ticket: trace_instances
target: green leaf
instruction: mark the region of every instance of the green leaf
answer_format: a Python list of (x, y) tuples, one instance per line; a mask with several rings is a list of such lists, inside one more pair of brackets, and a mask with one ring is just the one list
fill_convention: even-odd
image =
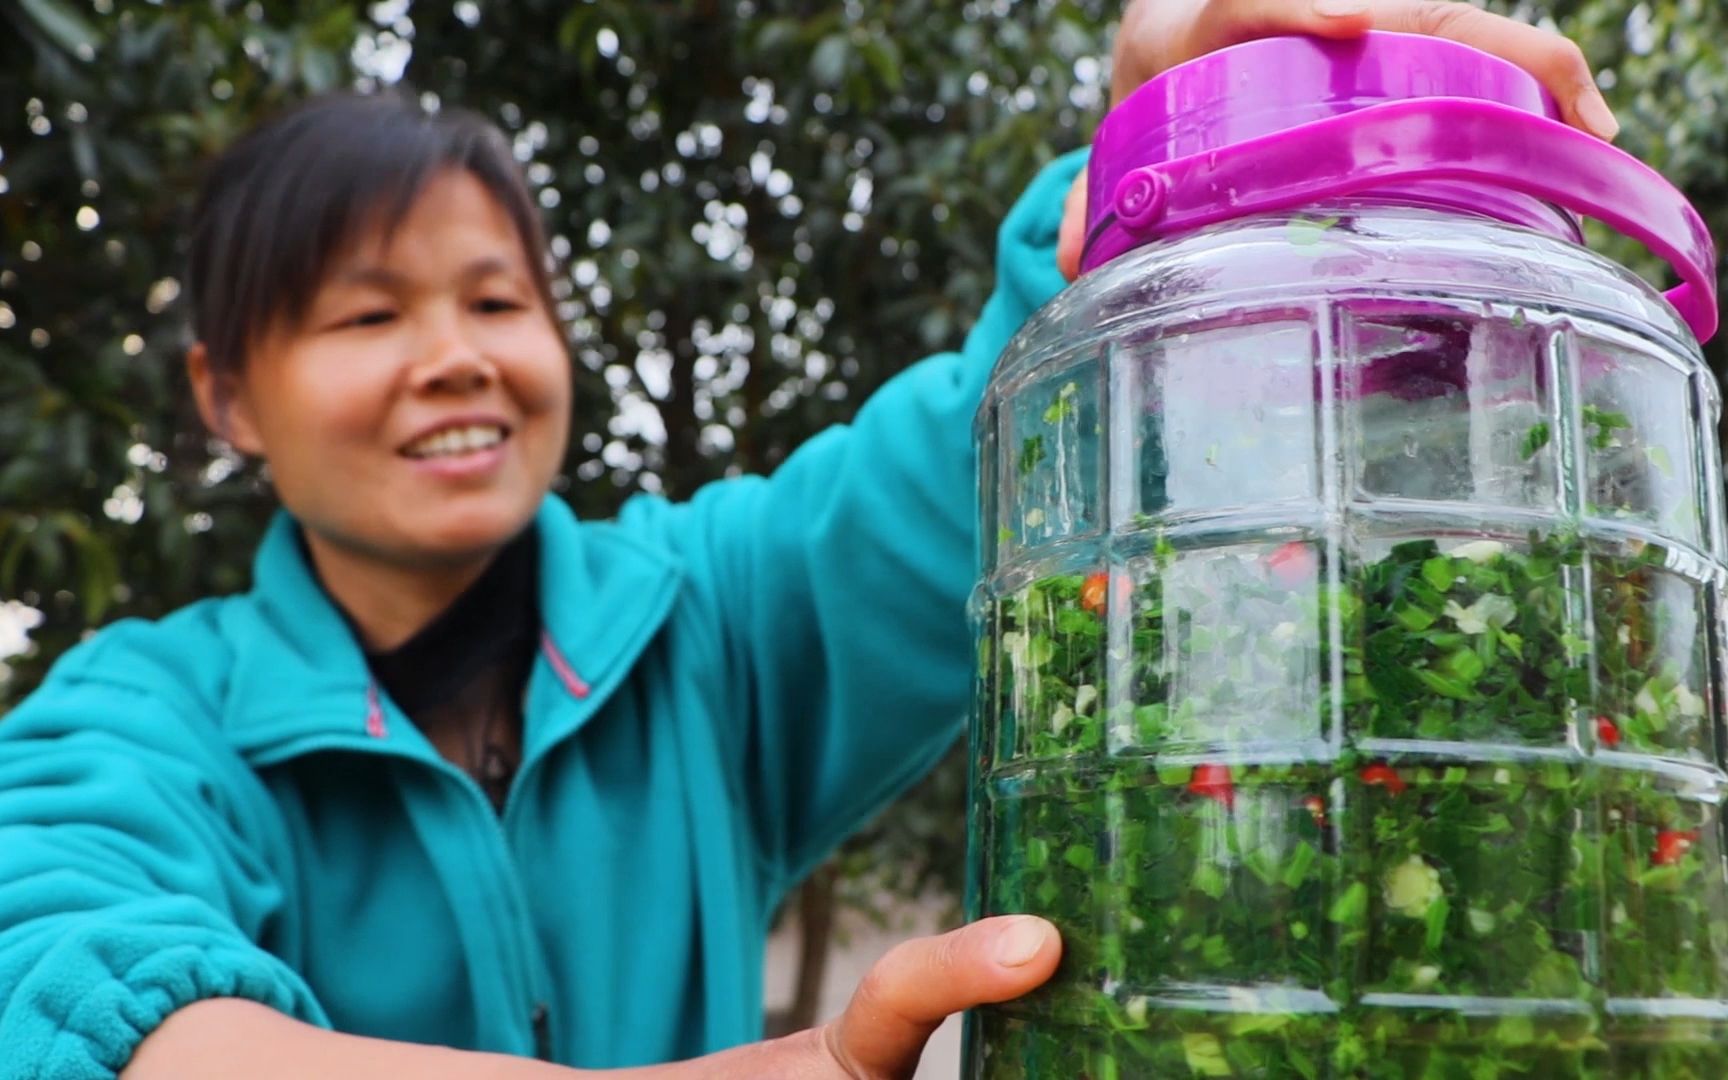
[(1046, 666), (1055, 658), (1057, 645), (1049, 635), (1040, 633), (1032, 638), (1028, 644), (1027, 658), (1029, 666), (1033, 668), (1041, 668)]
[(1083, 872), (1090, 872), (1096, 864), (1096, 852), (1091, 846), (1079, 844), (1069, 846), (1064, 853), (1064, 861), (1069, 865)]
[(796, 43), (799, 37), (799, 24), (796, 19), (781, 17), (766, 20), (756, 38), (755, 46), (758, 51), (764, 53), (776, 53)]
[(837, 88), (845, 78), (852, 49), (847, 36), (843, 33), (836, 32), (825, 37), (812, 53), (810, 64), (811, 77), (819, 85), (830, 88)]
[(1318, 857), (1316, 850), (1305, 841), (1299, 841), (1280, 878), (1286, 887), (1294, 890), (1302, 885)]
[(1025, 439), (1022, 444), (1017, 466), (1019, 476), (1023, 479), (1029, 477), (1045, 459), (1044, 439), (1042, 435), (1034, 435)]
[(885, 88), (891, 92), (898, 92), (904, 84), (901, 72), (899, 51), (890, 38), (874, 38), (864, 46), (863, 54), (867, 62)]
[(1210, 935), (1201, 944), (1201, 957), (1204, 963), (1217, 968), (1224, 968), (1229, 966), (1232, 954), (1228, 945), (1222, 935)]
[(1054, 425), (1077, 414), (1077, 407), (1075, 401), (1078, 395), (1078, 383), (1068, 382), (1061, 390), (1051, 404), (1043, 413), (1043, 419), (1046, 424)]
[(1437, 592), (1446, 593), (1456, 582), (1458, 574), (1455, 562), (1452, 558), (1445, 556), (1439, 556), (1426, 560), (1421, 568), (1423, 577)]
[(1551, 442), (1552, 430), (1549, 422), (1543, 421), (1532, 426), (1528, 431), (1521, 445), (1521, 456), (1527, 460), (1533, 457)]
[(1223, 896), (1227, 886), (1227, 879), (1224, 873), (1212, 862), (1200, 862), (1194, 869), (1192, 879), (1194, 887), (1203, 894), (1215, 900)]
[(1192, 1075), (1208, 1077), (1230, 1077), (1234, 1074), (1217, 1037), (1206, 1033), (1185, 1033), (1182, 1037), (1182, 1045), (1185, 1059)]
[(1515, 1047), (1527, 1045), (1535, 1040), (1536, 1034), (1533, 1018), (1526, 1015), (1513, 1015), (1502, 1018), (1497, 1024), (1494, 1031), (1495, 1041), (1504, 1047)]
[(1596, 432), (1589, 440), (1592, 448), (1599, 451), (1608, 449), (1613, 445), (1615, 432), (1629, 428), (1631, 420), (1623, 413), (1606, 410), (1594, 405), (1585, 405), (1582, 410), (1582, 418), (1585, 425), (1596, 427)]
[[(575, 53), (584, 36), (584, 32), (593, 10), (589, 5), (572, 5), (560, 23), (555, 35), (560, 51), (569, 54)], [(584, 65), (590, 69), (591, 65)]]
[(74, 164), (79, 176), (86, 179), (99, 179), (99, 170), (95, 142), (88, 127), (84, 125), (76, 125), (71, 130), (71, 147)]
[(1026, 848), (1026, 867), (1031, 870), (1042, 870), (1049, 862), (1049, 844), (1043, 837), (1034, 837), (1028, 840)]
[(1485, 670), (1485, 664), (1474, 649), (1462, 648), (1452, 652), (1442, 660), (1442, 664), (1450, 676), (1460, 685), (1468, 689), (1474, 686)]
[(302, 49), (299, 59), (300, 78), (307, 88), (314, 93), (322, 93), (335, 88), (340, 77), (339, 61), (328, 53), (314, 46), (307, 46)]
[(1447, 922), (1450, 914), (1450, 903), (1442, 896), (1430, 905), (1425, 915), (1425, 927), (1424, 946), (1430, 952), (1436, 952), (1444, 941)]
[(1341, 219), (1338, 215), (1330, 215), (1323, 218), (1300, 216), (1291, 220), (1286, 227), (1286, 238), (1291, 245), (1299, 247), (1311, 247), (1319, 244), (1324, 237), (1325, 233), (1337, 225)]
[(1437, 615), (1423, 608), (1409, 604), (1401, 604), (1393, 612), (1393, 617), (1410, 632), (1420, 632), (1432, 626), (1437, 619)]
[(1463, 701), (1473, 701), (1477, 699), (1466, 684), (1428, 669), (1416, 669), (1411, 673), (1431, 690), (1447, 698)]
[(1655, 468), (1666, 477), (1672, 478), (1676, 475), (1672, 459), (1666, 447), (1658, 444), (1651, 444), (1644, 449), (1648, 459)]
[(1241, 1036), (1261, 1035), (1278, 1031), (1290, 1025), (1294, 1017), (1290, 1013), (1267, 1012), (1245, 1012), (1233, 1014), (1230, 1021), (1229, 1030), (1232, 1035)]
[(1368, 908), (1369, 893), (1365, 882), (1356, 881), (1343, 893), (1335, 899), (1328, 913), (1329, 921), (1350, 927), (1365, 920)]
[(99, 38), (94, 28), (69, 4), (61, 0), (16, 0), (24, 13), (51, 39), (64, 50), (82, 60), (88, 61), (94, 57)]

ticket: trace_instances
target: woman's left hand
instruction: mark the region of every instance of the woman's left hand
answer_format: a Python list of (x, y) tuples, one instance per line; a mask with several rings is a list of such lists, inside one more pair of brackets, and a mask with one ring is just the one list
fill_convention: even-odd
[[(618, 1072), (557, 1072), (557, 1076), (646, 1080), (902, 1080), (914, 1074), (927, 1041), (946, 1017), (983, 1004), (1004, 1002), (1030, 992), (1052, 976), (1062, 953), (1060, 937), (1052, 924), (1029, 915), (988, 918), (946, 934), (909, 940), (892, 949), (869, 970), (842, 1015), (821, 1027), (679, 1063)], [(554, 1073), (497, 1073), (498, 1080), (506, 1076), (554, 1080)]]
[[(1604, 139), (1612, 139), (1619, 128), (1578, 45), (1560, 35), (1485, 11), (1461, 0), (1131, 0), (1123, 16), (1114, 49), (1111, 97), (1114, 105), (1159, 72), (1201, 55), (1249, 40), (1292, 33), (1349, 39), (1371, 30), (1399, 31), (1446, 38), (1470, 45), (1516, 64), (1538, 77), (1555, 97), (1569, 123)], [(1057, 254), (1062, 272), (1071, 279), (1077, 275), (1084, 238), (1086, 189), (1083, 172), (1068, 195)]]

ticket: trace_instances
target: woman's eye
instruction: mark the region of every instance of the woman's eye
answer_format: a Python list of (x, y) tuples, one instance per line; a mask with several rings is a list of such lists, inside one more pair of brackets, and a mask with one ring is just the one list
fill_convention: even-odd
[(482, 314), (495, 314), (519, 310), (523, 305), (511, 299), (496, 297), (483, 299), (477, 302), (476, 307)]
[(343, 321), (339, 326), (350, 327), (371, 327), (383, 325), (395, 319), (395, 313), (387, 309), (375, 309), (358, 314)]

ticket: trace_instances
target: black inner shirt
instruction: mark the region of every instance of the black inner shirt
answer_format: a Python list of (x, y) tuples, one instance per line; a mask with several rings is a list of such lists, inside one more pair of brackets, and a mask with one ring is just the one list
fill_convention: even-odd
[(373, 677), (443, 755), (475, 779), (500, 814), (521, 758), (524, 695), (539, 641), (537, 530), (530, 527), (500, 550), (483, 574), (427, 625), (396, 649), (365, 655)]

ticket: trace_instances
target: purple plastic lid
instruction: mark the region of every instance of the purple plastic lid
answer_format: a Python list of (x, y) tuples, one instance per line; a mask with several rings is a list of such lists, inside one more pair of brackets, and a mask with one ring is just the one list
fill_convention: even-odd
[(1374, 33), (1349, 41), (1280, 37), (1229, 48), (1172, 69), (1142, 87), (1114, 110), (1100, 126), (1089, 165), (1087, 245), (1080, 264), (1083, 273), (1152, 240), (1252, 214), (1297, 208), (1350, 195), (1483, 215), (1580, 243), (1579, 213), (1595, 217), (1645, 244), (1673, 265), (1684, 283), (1667, 296), (1702, 342), (1716, 331), (1715, 245), (1700, 217), (1678, 190), (1637, 159), (1559, 121), (1559, 108), (1535, 77), (1510, 63), (1460, 44), (1426, 36)]
[[(1125, 174), (1141, 166), (1187, 157), (1390, 101), (1440, 97), (1469, 98), (1496, 102), (1554, 120), (1561, 116), (1557, 104), (1535, 77), (1513, 64), (1462, 44), (1427, 36), (1379, 32), (1349, 41), (1286, 37), (1254, 41), (1212, 53), (1162, 73), (1125, 100), (1100, 124), (1089, 165), (1088, 238), (1095, 238), (1111, 213), (1111, 197)], [(1384, 197), (1490, 215), (1576, 241), (1581, 238), (1575, 218), (1527, 196), (1481, 185), (1433, 183), (1382, 193)]]

